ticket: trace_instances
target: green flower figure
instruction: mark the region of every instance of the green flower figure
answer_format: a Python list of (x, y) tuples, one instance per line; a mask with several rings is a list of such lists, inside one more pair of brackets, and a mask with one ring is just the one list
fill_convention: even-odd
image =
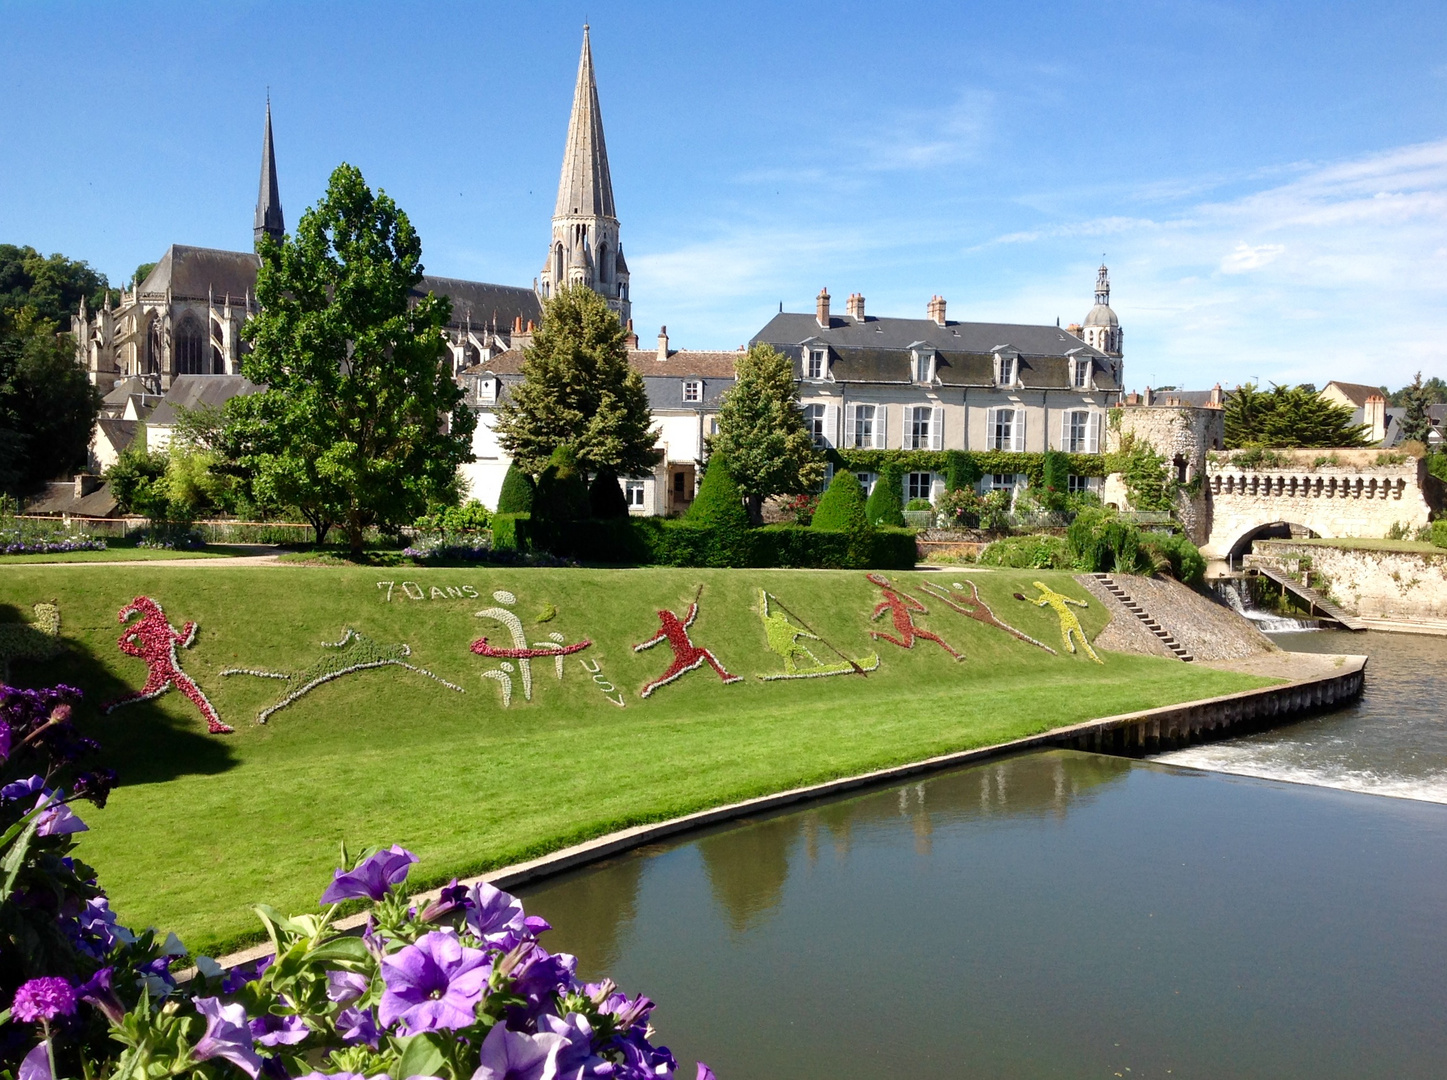
[(1038, 607), (1051, 607), (1059, 616), (1062, 640), (1066, 649), (1073, 654), (1077, 651), (1071, 636), (1077, 637), (1086, 654), (1097, 663), (1104, 663), (1093, 650), (1086, 637), (1077, 616), (1070, 610), (1070, 606), (1082, 608), (1088, 607), (1087, 602), (1073, 599), (1052, 590), (1043, 583), (1038, 581), (1031, 583), (1040, 591), (1041, 596), (1033, 601), (1020, 593), (1014, 593), (1016, 599), (1032, 602)]

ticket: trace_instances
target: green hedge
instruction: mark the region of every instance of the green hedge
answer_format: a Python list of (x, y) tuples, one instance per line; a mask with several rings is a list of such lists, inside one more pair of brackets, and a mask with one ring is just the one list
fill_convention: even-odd
[(1429, 536), (1432, 544), (1440, 548), (1447, 548), (1447, 518), (1432, 522)]
[(529, 528), (531, 515), (527, 513), (499, 513), (494, 515), (492, 522), (492, 543), (494, 550), (524, 553), (529, 549)]
[(1075, 560), (1068, 542), (1063, 537), (1044, 535), (1005, 538), (991, 543), (981, 552), (977, 560), (980, 564), (1001, 567), (1049, 569), (1075, 569)]

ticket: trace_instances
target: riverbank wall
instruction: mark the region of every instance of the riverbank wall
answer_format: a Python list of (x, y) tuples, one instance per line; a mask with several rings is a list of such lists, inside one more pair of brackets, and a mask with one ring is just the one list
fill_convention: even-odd
[(1407, 550), (1315, 544), (1281, 540), (1257, 540), (1244, 565), (1268, 565), (1324, 593), (1350, 613), (1366, 619), (1400, 622), (1447, 619), (1447, 549)]

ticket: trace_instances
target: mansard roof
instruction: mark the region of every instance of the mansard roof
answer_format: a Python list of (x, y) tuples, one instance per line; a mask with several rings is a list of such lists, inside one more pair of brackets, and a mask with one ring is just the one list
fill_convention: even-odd
[(829, 329), (820, 327), (814, 315), (781, 313), (753, 338), (780, 349), (796, 360), (796, 375), (802, 377), (802, 360), (805, 347), (828, 346), (831, 356), (831, 375), (835, 382), (913, 384), (912, 352), (923, 345), (936, 351), (936, 377), (942, 386), (991, 387), (995, 385), (994, 354), (1004, 348), (1019, 356), (1018, 381), (1023, 389), (1072, 389), (1070, 360), (1087, 359), (1094, 362), (1093, 382), (1097, 389), (1111, 391), (1120, 389), (1107, 356), (1059, 327), (1012, 324), (946, 322), (943, 327), (930, 320), (882, 318), (831, 318)]
[(942, 351), (988, 355), (1001, 346), (1010, 345), (1023, 356), (1064, 356), (1072, 354), (1104, 358), (1103, 354), (1058, 326), (947, 321), (942, 327), (930, 319), (881, 318), (867, 317), (862, 321), (847, 317), (831, 316), (829, 329), (821, 327), (813, 314), (779, 313), (752, 339), (777, 346), (802, 344), (810, 339), (839, 348), (906, 350), (921, 341)]
[[(670, 351), (667, 361), (658, 361), (656, 350), (628, 350), (629, 363), (646, 379), (663, 379), (675, 381), (687, 379), (721, 379), (731, 381), (735, 378), (735, 362), (741, 354), (736, 352), (681, 350)], [(488, 361), (477, 364), (460, 374), (468, 375), (490, 373), (499, 376), (521, 376), (524, 354), (521, 348), (514, 347), (498, 354)]]

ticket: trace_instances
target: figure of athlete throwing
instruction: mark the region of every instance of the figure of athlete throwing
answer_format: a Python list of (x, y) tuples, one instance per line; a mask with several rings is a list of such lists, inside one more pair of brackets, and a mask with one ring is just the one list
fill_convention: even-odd
[(660, 630), (654, 637), (633, 647), (635, 652), (640, 652), (667, 640), (673, 652), (673, 661), (660, 677), (646, 684), (640, 692), (640, 698), (647, 698), (658, 688), (675, 680), (685, 673), (696, 669), (706, 663), (713, 668), (725, 684), (742, 681), (742, 677), (730, 674), (708, 649), (697, 646), (692, 642), (688, 630), (698, 615), (698, 602), (695, 598), (683, 620), (669, 610), (659, 610)]
[(928, 608), (912, 597), (895, 590), (886, 577), (870, 573), (866, 575), (870, 582), (880, 587), (884, 599), (874, 610), (870, 621), (876, 620), (887, 611), (891, 613), (893, 626), (899, 638), (878, 632), (871, 632), (871, 637), (890, 642), (906, 649), (912, 649), (915, 639), (932, 640), (959, 662), (965, 657), (953, 649), (937, 635), (913, 625), (913, 613), (928, 614)]
[[(148, 667), (147, 681), (141, 690), (103, 705), (103, 712), (108, 714), (118, 707), (155, 698), (174, 686), (195, 704), (213, 734), (230, 733), (234, 729), (221, 721), (213, 705), (193, 680), (181, 669), (177, 651), (178, 646), (188, 648), (194, 643), (197, 627), (195, 621), (187, 622), (180, 631), (170, 625), (159, 604), (149, 597), (139, 596), (119, 611), (117, 620), (126, 626), (118, 641), (118, 647), (125, 654), (145, 661)], [(134, 623), (127, 621), (138, 614), (139, 619)]]

